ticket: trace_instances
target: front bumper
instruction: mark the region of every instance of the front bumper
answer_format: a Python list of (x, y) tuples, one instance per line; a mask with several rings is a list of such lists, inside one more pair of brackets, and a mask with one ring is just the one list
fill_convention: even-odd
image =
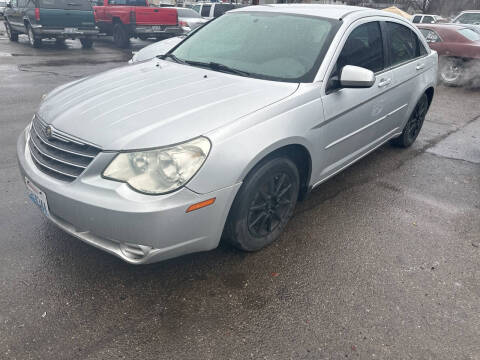
[[(155, 262), (195, 252), (210, 250), (218, 246), (226, 219), (233, 200), (241, 184), (237, 184), (208, 194), (198, 194), (185, 187), (173, 193), (159, 196), (148, 196), (133, 191), (125, 184), (104, 179), (99, 175), (115, 154), (111, 152), (101, 152), (84, 172), (74, 182), (62, 182), (40, 171), (32, 161), (27, 142), (28, 133), (23, 131), (17, 142), (17, 155), (22, 178), (26, 177), (45, 193), (47, 198), (51, 221), (68, 233), (85, 242), (119, 257), (127, 262), (134, 264), (143, 264)], [(191, 205), (215, 197), (215, 204), (186, 214), (186, 209)]]

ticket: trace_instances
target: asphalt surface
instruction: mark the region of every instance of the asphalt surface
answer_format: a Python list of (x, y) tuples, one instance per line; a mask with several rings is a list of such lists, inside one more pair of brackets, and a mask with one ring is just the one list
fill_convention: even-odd
[[(38, 50), (32, 49), (22, 36), (19, 43), (10, 43), (0, 31), (0, 142), (3, 153), (0, 160), (0, 358), (5, 359), (290, 359), (480, 359), (480, 91), (439, 87), (421, 135), (412, 148), (403, 150), (386, 145), (318, 188), (300, 205), (286, 231), (275, 244), (258, 253), (246, 254), (223, 245), (211, 252), (196, 254), (152, 265), (135, 267), (87, 245), (66, 234), (47, 221), (25, 195), (25, 188), (16, 166), (15, 139), (30, 120), (44, 93), (67, 81), (124, 64), (132, 54), (114, 48), (109, 39), (102, 40), (91, 50), (82, 50), (78, 42), (67, 41), (67, 48), (57, 48), (52, 42)], [(134, 48), (145, 46), (146, 42), (134, 42)]]

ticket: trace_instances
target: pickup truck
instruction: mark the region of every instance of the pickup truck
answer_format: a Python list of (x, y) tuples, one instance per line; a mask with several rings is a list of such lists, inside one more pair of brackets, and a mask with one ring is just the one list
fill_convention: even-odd
[(130, 37), (144, 39), (154, 37), (160, 40), (170, 37), (182, 34), (183, 32), (178, 20), (178, 14), (176, 9), (168, 8), (150, 7), (147, 0), (97, 0), (94, 4), (94, 12), (96, 25), (102, 33), (109, 35), (113, 35), (113, 41), (119, 47), (128, 47)]
[(98, 30), (94, 23), (94, 15), (90, 0), (12, 0), (7, 5), (4, 16), (6, 32), (10, 41), (18, 41), (19, 34), (26, 34), (31, 45), (36, 48), (42, 46), (42, 40), (47, 38), (56, 39), (58, 44), (63, 44), (66, 39), (80, 39), (81, 43), (84, 48), (91, 48), (94, 40), (98, 34)]

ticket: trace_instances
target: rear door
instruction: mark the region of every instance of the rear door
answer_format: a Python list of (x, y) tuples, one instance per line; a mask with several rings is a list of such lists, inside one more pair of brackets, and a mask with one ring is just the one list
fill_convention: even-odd
[[(323, 163), (318, 166), (323, 171), (318, 175), (318, 179), (323, 179), (336, 173), (383, 142), (394, 131), (388, 115), (395, 109), (395, 104), (388, 93), (394, 85), (393, 71), (386, 70), (385, 43), (379, 21), (363, 20), (356, 23), (350, 31), (341, 51), (330, 73), (326, 87), (326, 93), (322, 98), (324, 109), (324, 122), (318, 125), (322, 138), (322, 153), (319, 157)], [(376, 75), (376, 83), (370, 88), (363, 89), (341, 88), (339, 82), (341, 70), (345, 65), (352, 65), (362, 67), (373, 71)]]
[(397, 83), (390, 96), (397, 101), (399, 111), (392, 115), (392, 119), (400, 129), (401, 129), (415, 106), (421, 93), (425, 90), (422, 86), (422, 74), (433, 66), (427, 58), (427, 51), (415, 32), (407, 26), (399, 22), (385, 22), (386, 29), (388, 34), (388, 49), (389, 66)]
[(93, 8), (89, 0), (38, 0), (40, 10), (40, 22), (43, 26), (51, 28), (86, 28), (94, 26)]

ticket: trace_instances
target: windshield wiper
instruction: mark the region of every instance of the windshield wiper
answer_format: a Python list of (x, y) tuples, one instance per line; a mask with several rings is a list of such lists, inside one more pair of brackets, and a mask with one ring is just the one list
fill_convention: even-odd
[(233, 68), (223, 64), (214, 62), (202, 62), (185, 60), (185, 63), (194, 66), (204, 67), (212, 70), (224, 72), (243, 76), (251, 76), (252, 74), (246, 71), (241, 70)]
[(178, 63), (182, 64), (186, 64), (186, 61), (183, 60), (179, 58), (172, 54), (165, 54), (163, 55), (157, 55), (156, 57), (160, 59), (164, 60), (168, 58), (172, 59), (173, 60)]

